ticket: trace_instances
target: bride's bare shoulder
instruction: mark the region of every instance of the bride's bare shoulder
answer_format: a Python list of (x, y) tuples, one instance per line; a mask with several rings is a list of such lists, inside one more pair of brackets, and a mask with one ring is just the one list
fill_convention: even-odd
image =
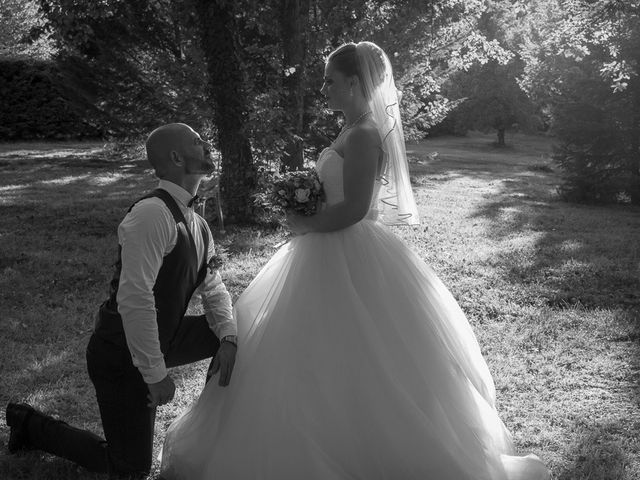
[(354, 127), (349, 136), (345, 140), (346, 147), (372, 148), (379, 147), (381, 142), (379, 133), (375, 123), (372, 121), (368, 122), (364, 122)]

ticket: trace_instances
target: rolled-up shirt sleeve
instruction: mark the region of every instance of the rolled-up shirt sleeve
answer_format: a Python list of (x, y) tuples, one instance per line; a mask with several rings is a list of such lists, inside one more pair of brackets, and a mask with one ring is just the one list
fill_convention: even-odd
[[(228, 335), (237, 335), (237, 325), (233, 315), (232, 301), (231, 297), (224, 284), (218, 269), (208, 269), (204, 280), (198, 289), (208, 324), (216, 336), (220, 339)], [(215, 248), (212, 236), (209, 230), (209, 245), (207, 255), (208, 263), (215, 254)]]
[(120, 224), (118, 230), (118, 237), (121, 248), (122, 267), (117, 298), (118, 310), (122, 318), (127, 344), (132, 357), (133, 364), (139, 369), (146, 383), (157, 383), (167, 375), (167, 371), (160, 345), (153, 288), (165, 255), (175, 243), (175, 223), (166, 209), (155, 199), (148, 199), (137, 203)]

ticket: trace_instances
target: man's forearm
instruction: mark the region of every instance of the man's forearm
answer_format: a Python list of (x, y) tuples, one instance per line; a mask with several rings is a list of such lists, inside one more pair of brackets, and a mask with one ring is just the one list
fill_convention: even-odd
[(200, 288), (200, 293), (205, 314), (209, 325), (211, 329), (216, 335), (220, 339), (228, 335), (237, 335), (237, 325), (233, 315), (233, 309), (231, 297), (224, 284), (218, 271), (208, 274)]
[(125, 334), (128, 348), (132, 358), (133, 365), (137, 367), (146, 383), (155, 383), (161, 381), (167, 374), (167, 370), (161, 350), (159, 340), (156, 316), (155, 310), (152, 311), (136, 309), (129, 309), (125, 306), (119, 305), (119, 311), (122, 317)]
[(237, 325), (233, 315), (233, 311), (231, 299), (225, 289), (225, 292), (203, 298), (203, 305), (208, 324), (219, 340), (228, 335), (237, 335)]

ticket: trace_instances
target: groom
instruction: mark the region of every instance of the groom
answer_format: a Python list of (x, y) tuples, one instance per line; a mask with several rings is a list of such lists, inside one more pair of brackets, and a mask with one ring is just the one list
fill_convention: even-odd
[[(81, 430), (39, 412), (27, 405), (10, 403), (6, 410), (7, 425), (12, 427), (8, 447), (11, 452), (26, 449), (39, 449), (73, 461), (93, 471), (108, 473), (111, 478), (139, 478), (148, 473), (152, 462), (153, 435), (156, 408), (173, 400), (175, 385), (166, 368), (194, 362), (213, 356), (208, 377), (220, 371), (219, 385), (227, 386), (233, 370), (237, 348), (236, 325), (233, 316), (230, 296), (217, 270), (210, 266), (214, 252), (212, 236), (206, 221), (192, 210), (200, 181), (214, 170), (209, 145), (186, 124), (168, 124), (153, 130), (146, 142), (147, 157), (159, 179), (158, 187), (134, 203), (118, 228), (119, 252), (109, 298), (100, 307), (94, 332), (88, 344), (86, 357), (89, 376), (94, 386), (106, 441), (90, 432)], [(200, 295), (205, 315), (184, 316), (194, 291)]]

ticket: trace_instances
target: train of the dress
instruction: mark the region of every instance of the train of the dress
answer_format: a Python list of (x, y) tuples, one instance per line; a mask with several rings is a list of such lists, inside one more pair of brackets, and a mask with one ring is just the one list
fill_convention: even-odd
[(231, 384), (225, 389), (210, 381), (195, 404), (171, 425), (165, 442), (162, 461), (163, 479), (277, 480), (397, 480), (401, 479), (476, 480), (547, 480), (548, 471), (536, 456), (515, 457), (508, 433), (494, 407), (494, 384), (471, 328), (458, 304), (432, 270), (388, 229), (368, 218), (342, 231), (297, 236), (276, 253), (235, 303), (240, 347)]

